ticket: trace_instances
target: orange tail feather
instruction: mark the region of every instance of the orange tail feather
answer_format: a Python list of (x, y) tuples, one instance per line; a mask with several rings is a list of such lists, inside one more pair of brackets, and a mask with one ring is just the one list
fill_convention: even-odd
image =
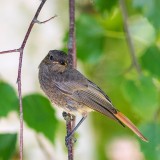
[(148, 141), (142, 134), (134, 124), (125, 116), (120, 112), (116, 112), (118, 113), (114, 114), (117, 118), (129, 128), (139, 137), (143, 140), (143, 141), (148, 142)]

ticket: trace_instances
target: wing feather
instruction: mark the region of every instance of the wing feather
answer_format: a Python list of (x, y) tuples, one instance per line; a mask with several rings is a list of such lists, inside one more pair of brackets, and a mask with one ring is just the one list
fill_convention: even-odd
[[(88, 107), (101, 113), (115, 120), (116, 120), (122, 124), (122, 123), (113, 115), (117, 113), (117, 111), (113, 106), (109, 98), (97, 85), (92, 82), (88, 80), (82, 75), (79, 72), (78, 74), (78, 78), (76, 77), (68, 78), (71, 80), (67, 81), (64, 81), (66, 80), (59, 82), (58, 80), (55, 84), (61, 91), (61, 92), (67, 96), (68, 96), (79, 103), (81, 103)], [(73, 75), (71, 74), (70, 74), (71, 77)]]
[[(90, 81), (85, 78), (80, 72), (76, 71), (78, 73), (78, 77), (70, 78), (70, 81), (66, 81), (64, 80), (60, 82), (55, 82), (55, 85), (59, 88), (61, 92), (75, 101), (82, 104), (107, 116), (117, 121), (122, 125), (124, 126), (124, 124), (127, 126), (142, 139), (142, 140), (147, 141), (147, 140), (136, 127), (133, 123), (113, 106), (110, 99), (109, 98), (97, 85)], [(73, 77), (71, 73), (70, 75)]]

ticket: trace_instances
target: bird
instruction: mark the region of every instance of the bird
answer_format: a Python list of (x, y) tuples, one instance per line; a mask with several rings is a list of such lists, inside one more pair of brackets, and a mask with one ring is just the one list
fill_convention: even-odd
[(148, 142), (147, 138), (143, 135), (135, 125), (122, 113), (116, 108), (115, 108), (110, 99), (101, 88), (94, 83), (88, 79), (76, 69), (72, 67), (69, 57), (66, 53), (60, 50), (50, 50), (49, 52), (41, 62), (39, 66), (39, 76), (38, 74), (40, 86), (46, 95), (53, 104), (55, 106), (62, 108), (66, 112), (74, 115), (81, 114), (82, 118), (73, 130), (67, 137), (69, 139), (77, 129), (80, 125), (86, 118), (91, 111), (96, 111), (116, 121), (123, 126), (127, 126), (130, 129), (141, 139), (146, 142)]

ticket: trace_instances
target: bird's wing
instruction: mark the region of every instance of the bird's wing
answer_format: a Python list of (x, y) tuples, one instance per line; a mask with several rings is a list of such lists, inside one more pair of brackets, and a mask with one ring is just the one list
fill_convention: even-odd
[(77, 71), (76, 72), (76, 77), (73, 77), (72, 74), (74, 74), (74, 69), (73, 72), (69, 72), (71, 73), (67, 76), (70, 76), (74, 78), (67, 78), (70, 80), (66, 80), (59, 82), (58, 80), (55, 84), (62, 93), (65, 94), (74, 100), (85, 105), (86, 106), (103, 114), (115, 120), (116, 120), (122, 124), (114, 115), (114, 113), (117, 113), (117, 111), (113, 106), (109, 98), (97, 85), (92, 82), (88, 80), (81, 74)]
[(59, 88), (63, 93), (67, 95), (74, 100), (85, 105), (90, 108), (99, 112), (117, 121), (122, 125), (124, 126), (124, 124), (128, 127), (144, 141), (148, 141), (142, 134), (134, 124), (124, 115), (116, 109), (113, 106), (110, 100), (106, 94), (96, 85), (92, 82), (88, 80), (87, 81), (86, 83), (81, 83), (73, 80), (69, 82), (61, 82), (61, 84), (59, 84)]
[(75, 90), (77, 91), (73, 92), (72, 97), (77, 101), (82, 103), (90, 108), (99, 112), (115, 120), (116, 120), (122, 124), (122, 123), (113, 115), (117, 113), (117, 111), (113, 106), (110, 100), (106, 94), (96, 85), (93, 82), (89, 81), (88, 82), (88, 87), (82, 90)]
[(58, 88), (59, 90), (60, 88), (61, 92), (67, 95), (68, 93), (68, 95), (72, 95), (75, 91), (80, 90), (86, 90), (88, 88), (88, 84), (86, 79), (85, 79), (83, 75), (79, 75), (79, 78), (75, 77), (77, 78), (70, 78), (69, 76), (68, 80), (56, 81), (54, 81), (54, 83)]
[(55, 79), (55, 74), (52, 75), (53, 83), (63, 92), (61, 93), (69, 94), (69, 95), (76, 91), (76, 90), (87, 89), (88, 85), (88, 81), (87, 80), (80, 72), (75, 69), (69, 69), (71, 70), (66, 70), (66, 71), (62, 73), (64, 74), (59, 75), (59, 79)]

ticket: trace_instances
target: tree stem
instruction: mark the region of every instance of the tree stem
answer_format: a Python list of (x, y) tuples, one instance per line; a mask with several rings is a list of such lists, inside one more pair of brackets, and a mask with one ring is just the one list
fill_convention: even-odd
[(123, 0), (119, 0), (119, 2), (123, 18), (124, 27), (126, 38), (130, 52), (131, 57), (133, 66), (134, 66), (138, 74), (141, 75), (141, 69), (139, 64), (136, 58), (136, 55), (134, 46), (131, 36), (128, 26), (128, 21), (127, 23), (128, 19), (128, 16), (126, 8), (125, 1)]
[[(75, 31), (75, 0), (69, 0), (69, 33), (68, 50), (68, 56), (70, 61), (70, 65), (71, 64), (73, 68), (76, 68), (76, 48)], [(67, 135), (72, 131), (75, 126), (75, 116), (70, 114), (68, 114), (68, 117), (66, 121)], [(68, 160), (73, 160), (74, 158), (73, 145), (74, 145), (72, 141), (72, 137), (67, 144), (65, 145), (67, 145), (68, 155)]]
[[(41, 0), (41, 2), (31, 22), (25, 35), (22, 43), (20, 48), (11, 50), (3, 51), (0, 52), (0, 54), (4, 54), (8, 53), (19, 52), (19, 57), (18, 74), (17, 78), (18, 92), (19, 99), (20, 115), (20, 160), (23, 160), (23, 113), (22, 96), (22, 91), (21, 82), (22, 66), (23, 54), (25, 46), (30, 34), (33, 27), (35, 23), (40, 22), (37, 19), (43, 6), (47, 0)], [(49, 22), (48, 21), (50, 20), (54, 18), (55, 17), (51, 17), (51, 18), (41, 23)]]

